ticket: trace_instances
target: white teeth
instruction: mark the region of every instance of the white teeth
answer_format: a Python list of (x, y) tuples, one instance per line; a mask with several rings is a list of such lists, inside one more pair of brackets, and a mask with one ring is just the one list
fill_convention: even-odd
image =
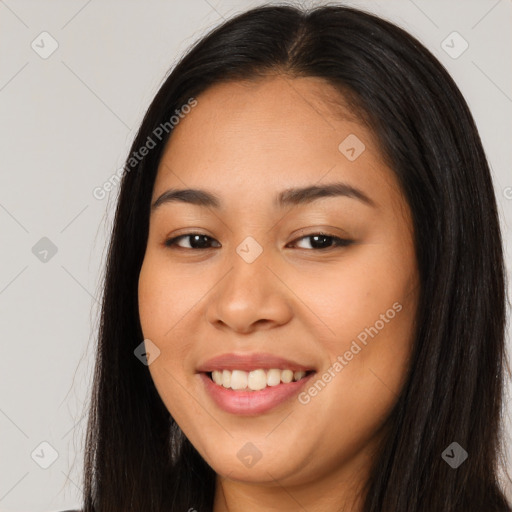
[(248, 385), (249, 389), (254, 390), (259, 390), (263, 389), (267, 386), (266, 377), (265, 371), (263, 369), (259, 369), (250, 372), (248, 376)]
[(297, 371), (295, 372), (294, 373), (293, 378), (296, 382), (297, 381), (303, 378), (306, 374), (306, 372), (302, 371)]
[(281, 378), (282, 382), (286, 383), (290, 383), (293, 379), (293, 371), (291, 370), (283, 370), (281, 373)]
[(231, 388), (235, 390), (241, 389), (245, 389), (247, 387), (248, 381), (248, 373), (244, 371), (238, 370), (234, 370), (233, 372), (232, 370), (231, 381)]
[(281, 370), (277, 369), (269, 369), (267, 373), (267, 385), (270, 386), (275, 386), (280, 384), (281, 380)]
[(229, 388), (231, 384), (231, 372), (227, 370), (223, 370), (222, 375), (222, 381), (221, 383), (224, 387)]
[(218, 370), (212, 372), (212, 380), (217, 384), (226, 388), (237, 390), (242, 390), (247, 389), (255, 391), (263, 389), (268, 386), (276, 386), (281, 383), (289, 383), (293, 381), (297, 381), (305, 377), (306, 371), (294, 371), (287, 369), (283, 370), (277, 369), (272, 369), (266, 370), (262, 369), (258, 369), (250, 372), (246, 372), (241, 370), (235, 370), (231, 371), (227, 370), (218, 371)]
[(218, 371), (213, 371), (212, 374), (212, 380), (217, 384), (222, 385), (223, 381), (222, 376), (222, 372)]

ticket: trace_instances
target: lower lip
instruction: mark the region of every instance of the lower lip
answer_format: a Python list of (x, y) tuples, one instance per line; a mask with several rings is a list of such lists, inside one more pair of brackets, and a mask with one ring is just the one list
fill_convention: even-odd
[(218, 407), (229, 413), (240, 415), (255, 415), (264, 413), (274, 408), (298, 394), (300, 390), (310, 379), (315, 374), (313, 372), (301, 380), (288, 383), (282, 383), (276, 386), (270, 386), (258, 391), (237, 391), (215, 384), (206, 373), (200, 373), (199, 375), (205, 386), (206, 390)]

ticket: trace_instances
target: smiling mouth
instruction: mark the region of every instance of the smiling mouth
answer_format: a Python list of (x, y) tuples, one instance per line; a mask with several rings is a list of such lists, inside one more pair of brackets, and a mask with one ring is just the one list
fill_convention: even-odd
[(249, 372), (241, 370), (218, 370), (211, 372), (206, 372), (206, 374), (217, 386), (236, 391), (259, 391), (269, 387), (273, 387), (300, 381), (315, 372), (314, 370), (302, 371), (293, 371), (289, 369), (257, 369)]

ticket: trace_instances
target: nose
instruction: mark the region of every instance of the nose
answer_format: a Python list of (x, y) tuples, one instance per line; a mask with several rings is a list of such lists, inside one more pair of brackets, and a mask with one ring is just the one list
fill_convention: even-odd
[(235, 253), (231, 259), (232, 265), (230, 270), (210, 294), (207, 309), (207, 320), (216, 328), (230, 329), (242, 334), (246, 334), (259, 329), (267, 329), (286, 324), (292, 317), (292, 302), (289, 290), (280, 278), (270, 258), (264, 252), (250, 263)]

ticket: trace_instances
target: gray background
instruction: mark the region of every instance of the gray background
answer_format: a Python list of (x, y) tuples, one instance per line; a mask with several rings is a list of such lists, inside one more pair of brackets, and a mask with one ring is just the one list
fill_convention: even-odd
[[(102, 0), (30, 1), (0, 0), (0, 104), (1, 108), (0, 143), (0, 228), (2, 236), (0, 275), (0, 335), (2, 342), (0, 406), (0, 511), (51, 511), (79, 505), (80, 501), (86, 406), (89, 396), (105, 254), (118, 189), (100, 201), (91, 194), (122, 166), (142, 115), (169, 69), (191, 43), (225, 18), (263, 2), (232, 0), (142, 1)], [(462, 90), (475, 117), (491, 166), (502, 220), (508, 271), (511, 267), (512, 175), (511, 171), (512, 97), (512, 4), (510, 0), (448, 1), (347, 1), (398, 23), (421, 40), (446, 66)], [(466, 51), (454, 59), (441, 45), (454, 30), (470, 44)], [(511, 458), (512, 402), (509, 385), (507, 399), (507, 443)], [(50, 36), (39, 36), (45, 30), (58, 42), (58, 49), (45, 60), (30, 46), (34, 40), (39, 52), (51, 50)], [(463, 41), (447, 39), (452, 53), (461, 51)], [(58, 251), (44, 254), (46, 236)], [(40, 466), (51, 462), (54, 449), (59, 456), (46, 470)]]

